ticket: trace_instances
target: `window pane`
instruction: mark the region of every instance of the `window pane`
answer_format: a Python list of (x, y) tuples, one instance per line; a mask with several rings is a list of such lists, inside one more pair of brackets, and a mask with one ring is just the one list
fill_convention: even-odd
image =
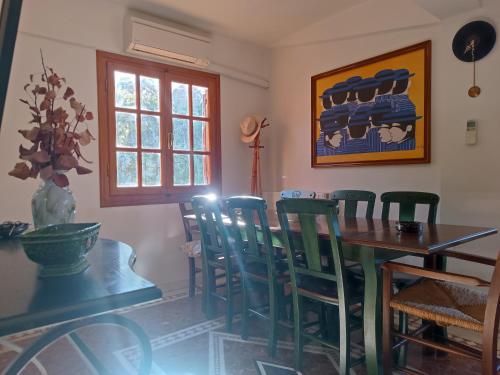
[(114, 72), (115, 88), (115, 106), (123, 108), (136, 108), (136, 78), (135, 74), (126, 73), (117, 71)]
[(174, 174), (174, 186), (181, 186), (190, 185), (190, 155), (184, 154), (173, 154)]
[(183, 119), (173, 118), (173, 150), (190, 150), (189, 133), (189, 120)]
[(142, 153), (142, 186), (161, 186), (161, 161), (159, 153)]
[(194, 185), (209, 185), (209, 169), (210, 171), (209, 162), (209, 155), (193, 155), (194, 171)]
[(136, 115), (134, 114), (122, 112), (116, 112), (116, 147), (128, 147), (133, 148), (137, 147), (137, 134)]
[(160, 149), (160, 120), (159, 116), (145, 115), (141, 115), (141, 142), (143, 148), (156, 149)]
[(189, 111), (188, 88), (188, 84), (184, 84), (175, 82), (172, 82), (171, 93), (172, 91), (172, 113), (182, 115), (189, 115)]
[(209, 151), (209, 141), (208, 126), (208, 122), (202, 121), (198, 121), (194, 120), (193, 123), (193, 151)]
[(159, 79), (150, 77), (140, 76), (140, 93), (141, 109), (150, 111), (159, 112), (159, 101), (160, 103), (159, 94)]
[(137, 166), (137, 152), (116, 152), (117, 164), (117, 187), (138, 187)]
[(208, 88), (204, 87), (196, 86), (192, 86), (192, 90), (193, 112), (193, 116), (203, 117), (207, 117), (208, 113)]

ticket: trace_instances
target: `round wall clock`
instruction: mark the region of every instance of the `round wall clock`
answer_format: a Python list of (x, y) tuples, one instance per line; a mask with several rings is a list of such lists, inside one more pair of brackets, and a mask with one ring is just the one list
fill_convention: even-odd
[(494, 27), (489, 23), (485, 21), (473, 21), (460, 28), (453, 38), (452, 47), (454, 55), (461, 61), (473, 63), (473, 85), (469, 89), (468, 93), (470, 97), (475, 97), (479, 96), (481, 89), (476, 84), (476, 74), (475, 63), (485, 57), (494, 47), (496, 40), (496, 32)]

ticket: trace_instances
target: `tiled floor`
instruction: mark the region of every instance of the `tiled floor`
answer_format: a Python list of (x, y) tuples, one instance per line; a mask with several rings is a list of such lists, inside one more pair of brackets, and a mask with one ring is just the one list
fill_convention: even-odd
[[(296, 373), (283, 368), (292, 364), (293, 348), (290, 339), (290, 332), (285, 330), (282, 334), (276, 358), (269, 358), (266, 354), (266, 323), (262, 321), (252, 322), (249, 341), (240, 340), (239, 331), (239, 322), (235, 323), (234, 333), (225, 333), (223, 316), (208, 322), (201, 312), (199, 295), (192, 299), (186, 298), (185, 293), (169, 296), (167, 301), (137, 307), (119, 312), (140, 324), (150, 337), (153, 350), (153, 374), (162, 375), (258, 375), (257, 367), (266, 368), (267, 375), (290, 374)], [(141, 357), (141, 353), (132, 338), (119, 327), (89, 327), (81, 331), (80, 336), (94, 352), (99, 359), (113, 374), (126, 375), (135, 373), (134, 369)], [(24, 373), (57, 375), (93, 373), (84, 358), (65, 337), (37, 357), (41, 371), (31, 364)], [(441, 358), (423, 357), (419, 348), (410, 347), (409, 364), (432, 374), (480, 374), (480, 366), (476, 363), (450, 356)], [(307, 345), (306, 350), (303, 375), (330, 374), (337, 374), (338, 357), (336, 352), (316, 345)], [(0, 338), (0, 372), (17, 354), (12, 348), (23, 348), (34, 340), (44, 330), (35, 330), (8, 337)], [(353, 368), (352, 374), (364, 374), (366, 369), (362, 366)], [(356, 347), (355, 353), (360, 354), (360, 347)]]

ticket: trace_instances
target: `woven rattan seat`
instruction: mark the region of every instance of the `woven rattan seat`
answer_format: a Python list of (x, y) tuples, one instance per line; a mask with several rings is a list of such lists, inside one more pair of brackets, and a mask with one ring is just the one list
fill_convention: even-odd
[(427, 279), (402, 291), (393, 297), (390, 304), (391, 308), (397, 309), (426, 320), (431, 320), (441, 325), (451, 325), (473, 330), (478, 332), (482, 332), (487, 300), (487, 293), (475, 290), (456, 284)]
[[(399, 263), (387, 262), (381, 266), (383, 275), (383, 357), (384, 373), (393, 374), (394, 349), (412, 343), (473, 360), (482, 361), (482, 375), (498, 375), (499, 361), (497, 357), (498, 333), (500, 318), (500, 252), (495, 260), (474, 254), (467, 254), (444, 250), (440, 252), (440, 256), (492, 267), (495, 267), (490, 281), (472, 276), (413, 266)], [(434, 330), (435, 324), (445, 326), (455, 326), (480, 333), (482, 337), (482, 351), (470, 346), (456, 341), (449, 337), (443, 337), (442, 333)], [(405, 315), (417, 316), (423, 320), (422, 327), (410, 333), (405, 329), (394, 330), (394, 309)], [(392, 276), (396, 271), (423, 278), (419, 282), (394, 294)], [(421, 372), (408, 368), (406, 364), (406, 350), (403, 357), (398, 357), (397, 369), (403, 373), (416, 374)], [(488, 292), (483, 291), (482, 287), (488, 287)]]

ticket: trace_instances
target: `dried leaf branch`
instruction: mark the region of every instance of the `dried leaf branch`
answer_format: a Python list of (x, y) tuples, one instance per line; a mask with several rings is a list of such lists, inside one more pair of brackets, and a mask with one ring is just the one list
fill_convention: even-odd
[[(20, 134), (33, 145), (27, 149), (23, 145), (19, 145), (19, 158), (25, 161), (16, 164), (13, 170), (8, 174), (21, 179), (40, 177), (45, 180), (51, 180), (60, 187), (66, 187), (69, 183), (67, 177), (60, 172), (75, 169), (78, 174), (89, 174), (91, 170), (80, 165), (81, 160), (90, 163), (81, 153), (80, 146), (85, 146), (95, 139), (88, 129), (87, 121), (93, 121), (93, 113), (86, 110), (86, 106), (76, 100), (74, 90), (66, 84), (66, 79), (57, 75), (52, 68), (46, 66), (42, 51), (40, 51), (41, 61), (43, 72), (38, 74), (30, 74), (28, 83), (23, 86), (27, 98), (19, 100), (27, 106), (32, 118), (29, 123), (34, 125), (31, 129), (19, 130)], [(63, 106), (56, 106), (56, 100), (61, 100), (75, 112), (72, 118)], [(86, 130), (79, 132), (79, 127), (85, 123)], [(59, 96), (60, 92), (64, 92), (63, 96)], [(38, 83), (36, 77), (40, 77)]]

